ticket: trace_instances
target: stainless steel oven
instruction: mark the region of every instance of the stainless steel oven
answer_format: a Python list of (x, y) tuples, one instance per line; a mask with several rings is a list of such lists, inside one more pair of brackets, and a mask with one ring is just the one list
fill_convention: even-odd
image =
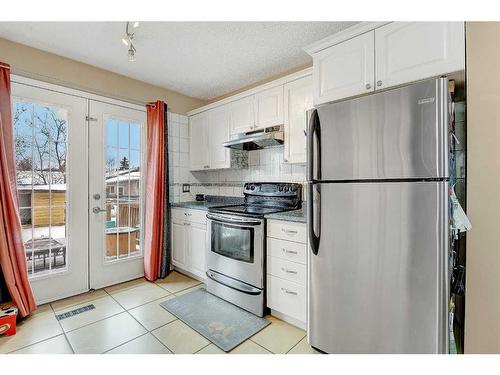
[(265, 219), (218, 213), (207, 213), (208, 244), (207, 265), (207, 290), (212, 293), (257, 315), (263, 316), (265, 295), (264, 290), (265, 283), (264, 274)]
[(246, 183), (243, 188), (244, 196), (244, 204), (209, 207), (207, 215), (207, 291), (259, 316), (263, 316), (266, 309), (265, 251), (266, 237), (266, 215), (297, 209), (301, 207), (301, 185), (289, 183)]

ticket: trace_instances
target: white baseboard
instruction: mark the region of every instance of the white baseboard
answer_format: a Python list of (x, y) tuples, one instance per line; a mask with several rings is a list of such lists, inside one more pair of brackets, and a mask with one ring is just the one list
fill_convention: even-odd
[(301, 329), (306, 330), (306, 323), (294, 318), (282, 313), (275, 310), (271, 309), (271, 315), (288, 323), (297, 327)]

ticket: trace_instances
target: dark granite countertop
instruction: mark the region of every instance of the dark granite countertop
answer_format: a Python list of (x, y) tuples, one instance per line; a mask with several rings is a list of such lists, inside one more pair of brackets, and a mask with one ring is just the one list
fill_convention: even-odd
[(306, 223), (307, 222), (307, 218), (306, 209), (304, 206), (303, 208), (296, 210), (277, 213), (265, 215), (265, 218), (269, 219), (296, 222)]
[(219, 202), (197, 201), (189, 201), (187, 202), (183, 202), (171, 203), (170, 206), (172, 208), (184, 208), (189, 209), (208, 210), (208, 208), (223, 205), (224, 203)]

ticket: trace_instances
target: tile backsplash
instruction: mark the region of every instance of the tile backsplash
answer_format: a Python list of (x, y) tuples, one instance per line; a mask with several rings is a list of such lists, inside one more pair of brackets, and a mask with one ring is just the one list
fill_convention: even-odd
[[(242, 196), (242, 187), (245, 182), (288, 182), (305, 183), (305, 164), (288, 164), (283, 161), (283, 147), (270, 148), (248, 152), (248, 165), (240, 169), (231, 169), (190, 172), (189, 167), (189, 129), (187, 116), (169, 113), (168, 117), (169, 127), (169, 156), (170, 202), (189, 201), (194, 200), (195, 194), (235, 196)], [(190, 193), (182, 193), (182, 184), (190, 184)]]

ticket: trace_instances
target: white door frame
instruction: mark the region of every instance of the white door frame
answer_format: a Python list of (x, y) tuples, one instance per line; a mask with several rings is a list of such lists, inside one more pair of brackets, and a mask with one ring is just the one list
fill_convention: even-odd
[[(90, 271), (91, 256), (89, 248), (90, 243), (89, 238), (89, 221), (92, 214), (89, 209), (90, 206), (89, 185), (88, 173), (83, 173), (86, 180), (80, 187), (79, 193), (88, 199), (80, 200), (82, 212), (77, 217), (83, 220), (79, 220), (79, 235), (78, 240), (82, 245), (83, 255), (86, 261), (85, 267), (80, 266), (78, 271), (71, 266), (71, 263), (66, 271), (49, 275), (38, 276), (30, 279), (35, 295), (36, 300), (38, 305), (85, 292), (92, 288), (97, 287), (91, 285)], [(111, 98), (34, 79), (12, 74), (11, 79), (13, 90), (13, 96), (19, 97), (15, 91), (15, 87), (19, 86), (30, 87), (37, 89), (47, 90), (56, 94), (64, 94), (86, 102), (84, 112), (77, 116), (81, 116), (84, 132), (80, 135), (83, 140), (82, 145), (82, 149), (77, 154), (85, 156), (79, 159), (79, 164), (78, 170), (89, 171), (89, 139), (88, 128), (89, 122), (84, 119), (88, 114), (90, 101), (111, 104), (115, 106), (121, 107), (124, 111), (131, 110), (142, 112), (145, 118), (146, 109), (145, 106)], [(51, 296), (45, 295), (39, 290), (48, 290), (61, 281), (60, 277), (64, 275), (73, 277), (73, 273), (85, 278), (85, 284), (78, 288), (59, 293), (53, 293)], [(141, 152), (145, 161), (146, 152), (146, 143), (144, 134)], [(143, 270), (137, 273), (134, 277), (141, 277), (143, 274)], [(143, 171), (145, 171), (145, 165), (142, 165)], [(25, 95), (27, 99), (31, 95)], [(73, 235), (73, 239), (78, 239)], [(116, 282), (125, 281), (126, 280), (120, 280)], [(146, 134), (146, 128), (143, 133)]]

